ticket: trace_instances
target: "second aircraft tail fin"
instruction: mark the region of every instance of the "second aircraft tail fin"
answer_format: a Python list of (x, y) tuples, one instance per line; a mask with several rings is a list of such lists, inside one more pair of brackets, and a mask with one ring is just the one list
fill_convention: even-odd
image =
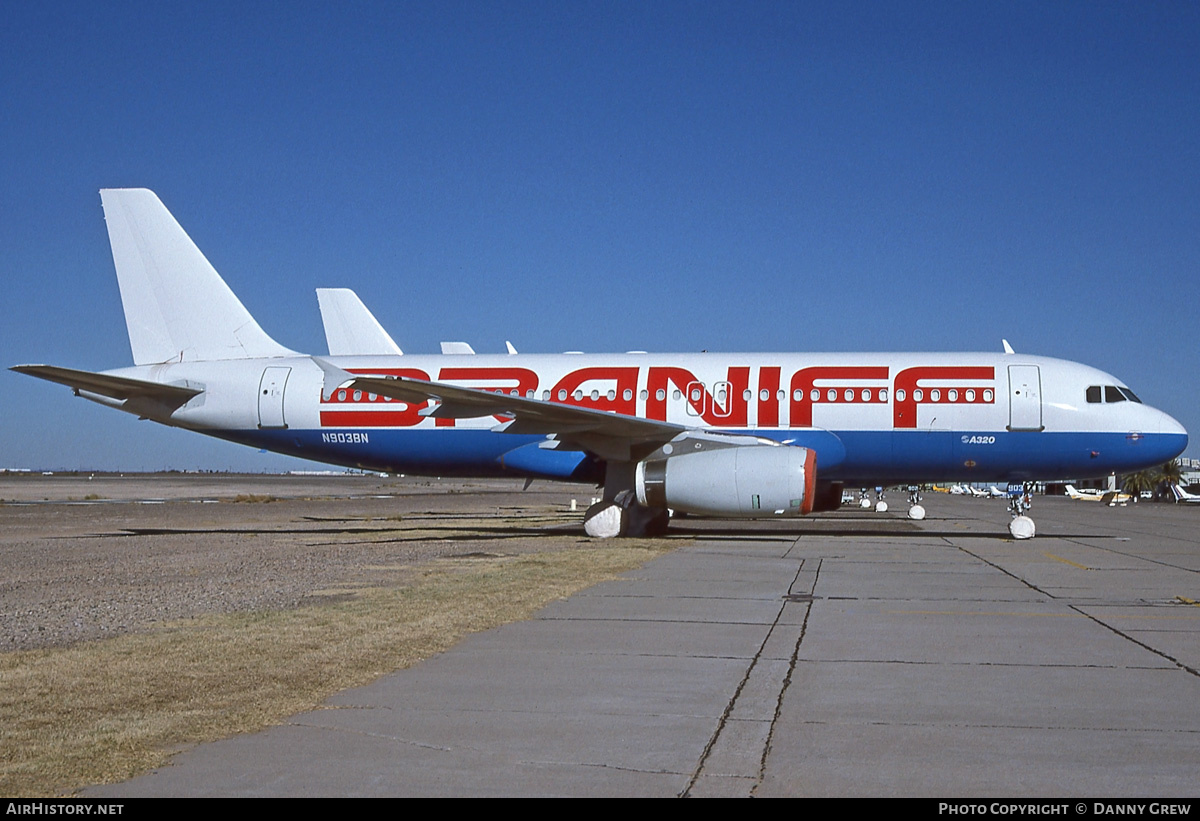
[(331, 356), (377, 355), (402, 355), (401, 350), (353, 290), (344, 288), (316, 289), (329, 352)]

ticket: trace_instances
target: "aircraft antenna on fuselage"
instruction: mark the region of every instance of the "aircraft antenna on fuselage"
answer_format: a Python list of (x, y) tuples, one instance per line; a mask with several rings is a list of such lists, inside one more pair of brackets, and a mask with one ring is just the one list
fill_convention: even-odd
[(265, 333), (155, 194), (147, 189), (105, 189), (100, 192), (135, 365), (169, 362), (239, 359), (296, 355)]

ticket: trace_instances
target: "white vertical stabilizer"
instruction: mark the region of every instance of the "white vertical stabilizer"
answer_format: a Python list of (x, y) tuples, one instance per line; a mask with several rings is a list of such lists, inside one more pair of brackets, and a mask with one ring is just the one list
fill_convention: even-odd
[(353, 290), (344, 288), (318, 288), (316, 290), (330, 356), (381, 355), (402, 355), (401, 350)]
[(153, 192), (145, 189), (108, 189), (100, 191), (135, 364), (271, 357), (296, 355), (266, 334)]

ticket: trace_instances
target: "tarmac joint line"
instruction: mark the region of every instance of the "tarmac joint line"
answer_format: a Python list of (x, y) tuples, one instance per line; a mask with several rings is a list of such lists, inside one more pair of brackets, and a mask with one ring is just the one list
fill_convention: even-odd
[[(801, 559), (773, 622), (724, 711), (712, 736), (701, 754), (695, 770), (680, 797), (752, 797), (763, 777), (776, 723), (779, 717), (783, 697), (791, 681), (806, 627), (821, 562), (818, 558), (816, 571), (811, 573), (811, 588), (806, 592), (793, 590), (805, 570), (806, 559)], [(798, 604), (806, 609), (795, 639), (784, 638), (791, 646), (786, 668), (764, 659), (764, 653), (773, 639), (777, 641), (784, 635), (780, 623), (790, 607)], [(774, 701), (769, 718), (760, 707), (768, 698)], [(757, 700), (747, 694), (751, 691), (760, 695)], [(794, 624), (782, 626), (796, 628)]]
[(1081, 610), (1075, 605), (1068, 606), (1082, 614), (1092, 621), (1140, 647), (1169, 661), (1181, 669), (1195, 676), (1200, 677), (1200, 671), (1182, 662), (1173, 656), (1163, 651), (1157, 649), (1137, 639), (1125, 632), (1111, 625), (1094, 615)]

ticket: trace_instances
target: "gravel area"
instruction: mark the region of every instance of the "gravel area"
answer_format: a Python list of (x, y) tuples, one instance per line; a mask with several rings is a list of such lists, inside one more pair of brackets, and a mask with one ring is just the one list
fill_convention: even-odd
[[(144, 629), (202, 614), (295, 607), (331, 595), (344, 595), (359, 587), (398, 584), (423, 564), (439, 558), (485, 554), (497, 556), (586, 546), (580, 524), (594, 487), (537, 483), (525, 491), (517, 481), (457, 481), (371, 476), (242, 476), (218, 474), (113, 475), (0, 475), (0, 651), (56, 646)], [(571, 500), (578, 499), (578, 512), (569, 512)]]

